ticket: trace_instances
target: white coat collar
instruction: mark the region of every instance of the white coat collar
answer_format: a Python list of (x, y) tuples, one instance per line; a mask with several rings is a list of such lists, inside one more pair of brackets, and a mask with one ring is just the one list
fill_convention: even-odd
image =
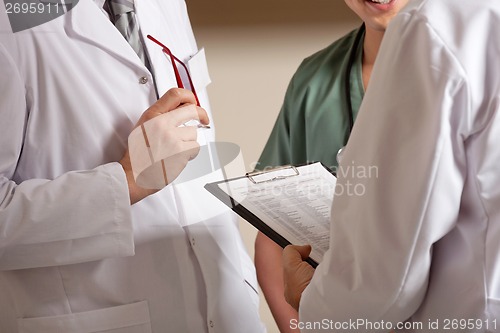
[(103, 8), (104, 4), (106, 0), (94, 0), (94, 2), (99, 6), (97, 7)]
[[(146, 73), (147, 69), (127, 42), (112, 24), (102, 7), (106, 0), (80, 0), (72, 10), (66, 14), (65, 28), (69, 37), (84, 41), (100, 48), (131, 66), (136, 67), (138, 72)], [(150, 57), (153, 69), (156, 73), (156, 82), (162, 92), (175, 85), (174, 73), (169, 74), (171, 67), (170, 63), (166, 60), (161, 48), (146, 38), (147, 33), (166, 43), (172, 40), (172, 36), (180, 35), (178, 31), (172, 29), (185, 29), (182, 18), (177, 17), (181, 9), (175, 10), (171, 17), (163, 17), (157, 13), (166, 13), (155, 0), (136, 1), (136, 12), (144, 42), (145, 47)], [(182, 35), (168, 46), (173, 49), (181, 43), (190, 43), (183, 40), (187, 38)], [(167, 24), (165, 20), (169, 20), (171, 24)]]
[(121, 35), (106, 16), (101, 7), (99, 7), (100, 2), (104, 2), (104, 0), (80, 0), (76, 6), (72, 10), (65, 14), (66, 18), (65, 28), (68, 35), (72, 38), (81, 40), (98, 47), (113, 55), (117, 58), (127, 63), (131, 66), (135, 66), (139, 69), (147, 70), (141, 61), (125, 39)]

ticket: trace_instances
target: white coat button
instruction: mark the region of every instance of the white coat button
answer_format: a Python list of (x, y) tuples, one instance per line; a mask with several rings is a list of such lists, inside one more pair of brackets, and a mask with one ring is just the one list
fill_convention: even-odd
[(191, 243), (193, 247), (195, 244), (195, 238), (193, 238), (195, 237), (191, 238)]
[(209, 325), (212, 329), (214, 327), (214, 323), (211, 319), (209, 322)]
[(139, 81), (140, 84), (146, 84), (148, 82), (148, 78), (145, 76), (144, 76), (140, 78)]

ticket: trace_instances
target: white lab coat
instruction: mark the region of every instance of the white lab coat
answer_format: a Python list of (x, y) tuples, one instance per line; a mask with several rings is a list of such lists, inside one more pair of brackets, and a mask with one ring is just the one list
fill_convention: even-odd
[[(130, 207), (124, 172), (117, 162), (125, 151), (128, 135), (141, 115), (156, 99), (153, 78), (124, 39), (109, 21), (102, 9), (102, 1), (80, 0), (73, 10), (54, 20), (26, 31), (12, 34), (5, 11), (0, 14), (0, 333), (21, 332), (194, 332), (252, 333), (266, 331), (259, 319), (257, 287), (253, 265), (244, 248), (233, 215), (229, 213), (195, 224), (183, 227), (175, 188), (170, 186)], [(143, 0), (137, 1), (136, 8), (143, 35), (150, 34), (169, 46), (176, 56), (186, 61), (198, 52), (183, 0)], [(171, 65), (158, 45), (146, 41), (160, 96), (176, 84)], [(205, 87), (198, 87), (201, 105), (210, 111)], [(203, 202), (185, 202), (181, 204), (186, 209), (195, 210), (203, 206)], [(201, 75), (192, 67), (193, 78)], [(208, 140), (214, 140), (213, 132), (207, 133)]]
[[(396, 324), (409, 319), (409, 325), (419, 325), (407, 331), (422, 332), (500, 332), (500, 322), (500, 115), (499, 109), (500, 85), (500, 40), (497, 35), (500, 24), (500, 1), (413, 0), (391, 23), (387, 31), (354, 129), (342, 158), (341, 168), (353, 167), (354, 172), (339, 173), (338, 186), (357, 186), (357, 195), (335, 196), (332, 211), (331, 247), (302, 296), (300, 307), (300, 317), (304, 324), (329, 319), (334, 323), (330, 331), (356, 332), (369, 331), (389, 331), (382, 321)], [(343, 326), (352, 330), (336, 330), (335, 326), (352, 320), (373, 325)]]

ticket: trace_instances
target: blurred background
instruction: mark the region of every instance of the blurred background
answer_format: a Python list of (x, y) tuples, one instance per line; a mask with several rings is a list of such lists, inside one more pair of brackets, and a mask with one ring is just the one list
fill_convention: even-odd
[[(217, 134), (217, 140), (236, 143), (241, 147), (247, 171), (251, 171), (258, 159), (280, 109), (288, 82), (302, 60), (313, 53), (325, 47), (346, 33), (358, 26), (361, 22), (347, 7), (342, 0), (259, 0), (247, 1), (223, 0), (186, 0), (192, 23), (199, 47), (205, 47), (212, 84), (208, 88)], [(253, 257), (253, 247), (256, 231), (248, 222), (240, 221), (241, 230), (251, 256)], [(279, 333), (264, 299), (261, 295), (261, 314), (269, 333)]]

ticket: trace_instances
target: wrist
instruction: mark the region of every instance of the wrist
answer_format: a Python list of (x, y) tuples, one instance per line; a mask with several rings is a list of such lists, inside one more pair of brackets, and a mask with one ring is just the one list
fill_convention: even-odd
[(126, 177), (128, 187), (130, 202), (131, 206), (132, 205), (148, 196), (157, 192), (159, 190), (153, 189), (146, 189), (141, 187), (137, 185), (133, 176), (133, 173), (129, 156), (128, 150), (124, 157), (119, 162), (122, 167)]

